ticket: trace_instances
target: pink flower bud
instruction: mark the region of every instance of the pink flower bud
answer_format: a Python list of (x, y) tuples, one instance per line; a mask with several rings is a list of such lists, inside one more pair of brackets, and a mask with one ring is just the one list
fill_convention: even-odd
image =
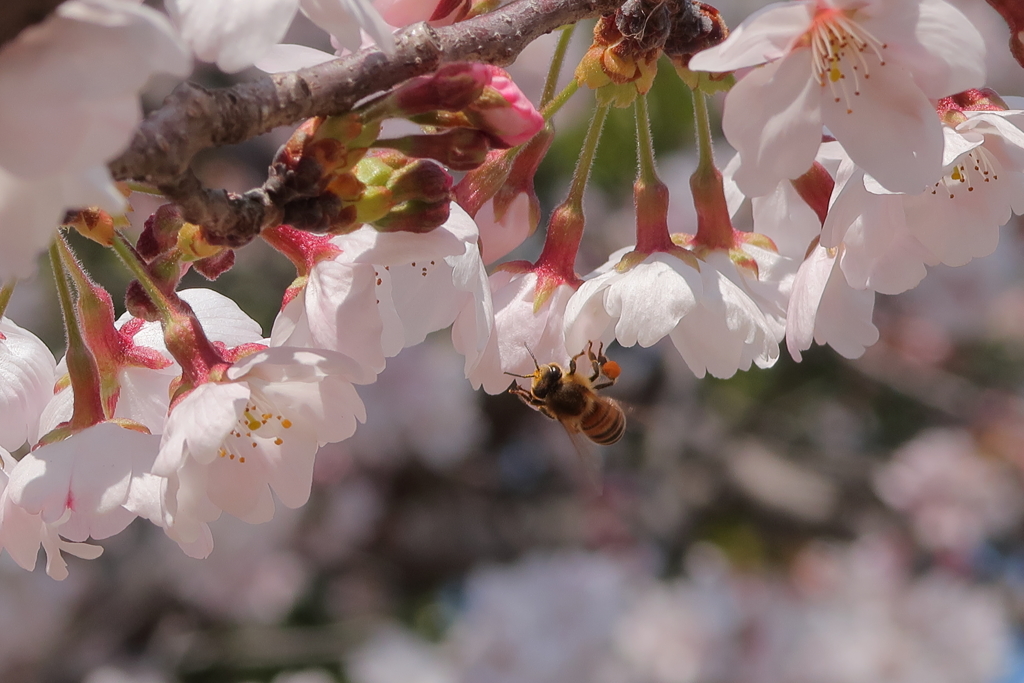
[(464, 62), (445, 65), (432, 75), (416, 77), (399, 86), (392, 95), (394, 106), (400, 116), (410, 116), (439, 110), (450, 111), (459, 111), (472, 105), (480, 96), (483, 89), (492, 82), (491, 67), (481, 64)]
[(524, 143), (530, 139), (544, 126), (545, 122), (541, 115), (504, 70), (490, 65), (480, 65), (490, 71), (490, 82), (481, 95), (468, 109), (467, 113), (481, 129), (497, 137), (504, 143), (511, 147)]

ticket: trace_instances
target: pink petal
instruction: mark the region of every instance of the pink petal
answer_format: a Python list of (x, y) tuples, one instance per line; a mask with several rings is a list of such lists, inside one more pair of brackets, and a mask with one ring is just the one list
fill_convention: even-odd
[(821, 101), (822, 119), (856, 164), (891, 191), (916, 193), (931, 185), (940, 175), (943, 147), (943, 133), (933, 105), (913, 82), (906, 71), (893, 63), (872, 69), (870, 79), (860, 79), (860, 95), (853, 95), (853, 83), (848, 84), (849, 97), (836, 102), (827, 86), (823, 89)]
[(810, 27), (815, 7), (814, 2), (792, 2), (788, 3), (776, 3), (763, 8), (752, 14), (733, 30), (727, 39), (720, 44), (694, 55), (689, 62), (689, 68), (696, 71), (726, 72), (765, 63), (782, 57), (789, 52), (794, 41)]
[(801, 49), (784, 58), (753, 71), (738, 81), (726, 97), (723, 119), (723, 129), (729, 141), (741, 156), (740, 166), (735, 175), (736, 182), (747, 197), (760, 196), (771, 192), (779, 180), (801, 176), (811, 165), (821, 141), (820, 86), (811, 78), (810, 49)]

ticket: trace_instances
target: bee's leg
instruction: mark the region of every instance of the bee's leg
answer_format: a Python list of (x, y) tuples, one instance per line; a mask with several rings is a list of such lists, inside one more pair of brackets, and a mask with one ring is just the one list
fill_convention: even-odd
[[(595, 391), (603, 389), (611, 386), (615, 384), (615, 380), (610, 380), (601, 383), (592, 385), (591, 389), (595, 390)], [(594, 379), (597, 379), (596, 375)]]
[(577, 369), (577, 359), (584, 355), (588, 355), (589, 351), (589, 343), (588, 347), (579, 353), (575, 355), (570, 359), (569, 370), (569, 374), (575, 374)]
[(603, 349), (603, 342), (601, 342), (597, 354), (594, 353), (592, 348), (593, 342), (589, 341), (585, 352), (592, 366), (592, 375), (588, 378), (592, 382), (596, 381), (601, 376), (601, 361), (604, 357), (601, 350)]
[(507, 390), (512, 394), (517, 396), (523, 402), (538, 411), (544, 404), (544, 402), (534, 396), (532, 392), (525, 389), (517, 385), (514, 385)]

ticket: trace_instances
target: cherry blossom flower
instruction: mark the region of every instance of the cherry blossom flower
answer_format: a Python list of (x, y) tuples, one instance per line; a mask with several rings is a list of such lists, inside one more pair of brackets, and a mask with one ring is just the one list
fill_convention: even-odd
[(429, 316), (421, 301), (406, 303), (406, 298), (418, 296), (424, 287), (433, 289), (436, 281), (443, 289), (451, 280), (451, 272), (445, 263), (446, 258), (462, 254), (468, 241), (476, 240), (475, 225), (462, 214), (455, 212), (445, 225), (426, 233), (397, 232), (385, 234), (367, 225), (352, 233), (327, 239), (285, 228), (269, 239), (284, 249), (284, 239), (299, 240), (306, 246), (302, 250), (308, 276), (300, 277), (290, 290), (271, 334), (271, 345), (308, 347), (339, 351), (358, 361), (375, 374), (384, 368), (385, 358), (396, 355), (401, 349), (422, 341), (428, 333), (451, 325), (460, 303), (452, 300), (451, 291), (432, 302), (433, 314)]
[(297, 11), (301, 12), (334, 37), (340, 45), (353, 51), (359, 48), (361, 41), (360, 28), (366, 30), (381, 49), (393, 53), (394, 41), (391, 30), (368, 0), (259, 0), (168, 0), (167, 10), (180, 28), (182, 35), (200, 59), (216, 63), (218, 67), (227, 72), (239, 71), (251, 65), (265, 54), (283, 38)]
[[(569, 349), (583, 347), (588, 340), (617, 341), (624, 346), (651, 346), (665, 336), (669, 336), (691, 370), (700, 378), (709, 373), (717, 377), (730, 377), (739, 369), (748, 369), (752, 362), (761, 367), (771, 366), (778, 357), (778, 341), (782, 335), (781, 319), (770, 320), (756, 303), (746, 277), (724, 252), (712, 251), (699, 262), (691, 256), (688, 261), (664, 250), (646, 254), (626, 248), (612, 254), (608, 261), (590, 276), (568, 302), (565, 313), (566, 345)], [(768, 273), (778, 255), (748, 244), (748, 256)]]
[(855, 289), (851, 287), (839, 266), (846, 246), (830, 249), (816, 245), (799, 269), (793, 284), (786, 318), (786, 343), (791, 356), (798, 361), (802, 359), (801, 352), (809, 349), (813, 341), (822, 345), (828, 344), (845, 358), (859, 358), (868, 347), (878, 341), (879, 332), (872, 322), (875, 292), (868, 289)]
[[(162, 433), (169, 408), (171, 383), (182, 371), (166, 349), (160, 323), (143, 321), (125, 312), (116, 323), (123, 356), (118, 360), (119, 368), (117, 378), (120, 389), (112, 418), (129, 420), (145, 426), (153, 435)], [(213, 290), (202, 288), (180, 290), (178, 294), (193, 310), (211, 341), (234, 347), (262, 340), (260, 325), (243, 312), (234, 301)], [(42, 414), (39, 430), (30, 437), (34, 441), (72, 416), (73, 396), (70, 386), (53, 394), (51, 380), (51, 396)], [(57, 376), (66, 374), (66, 363), (63, 358), (57, 367)]]
[(44, 343), (30, 332), (21, 328), (7, 318), (0, 318), (0, 448), (15, 450), (35, 436), (42, 411), (52, 396), (55, 377), (55, 359)]
[(723, 72), (764, 64), (739, 80), (726, 97), (722, 128), (731, 144), (739, 151), (743, 163), (735, 178), (747, 195), (758, 196), (770, 191), (780, 179), (798, 177), (810, 167), (820, 143), (823, 124), (846, 147), (855, 162), (891, 191), (915, 192), (938, 178), (942, 159), (942, 134), (931, 100), (984, 84), (985, 47), (980, 34), (963, 14), (943, 0), (912, 1), (806, 0), (773, 4), (751, 15), (722, 43), (694, 56), (688, 65), (694, 70)]
[(567, 350), (565, 341), (564, 318), (567, 303), (577, 288), (571, 283), (545, 282), (544, 273), (531, 269), (519, 273), (515, 263), (503, 266), (489, 278), (494, 312), (494, 344), (488, 344), (478, 364), (468, 376), (474, 386), (481, 386), (489, 393), (499, 393), (508, 387), (511, 379), (507, 373), (527, 375), (535, 370), (535, 358), (544, 363), (557, 362), (566, 367), (571, 356), (584, 347), (577, 348), (572, 354)]
[(493, 308), (487, 274), (478, 245), (479, 231), (473, 219), (457, 204), (452, 203), (450, 217), (442, 227), (420, 236), (402, 233), (380, 233), (372, 230), (358, 231), (348, 237), (361, 233), (361, 246), (349, 239), (349, 259), (376, 265), (378, 299), (384, 328), (382, 339), (385, 355), (394, 356), (402, 349), (422, 342), (428, 334), (453, 324), (452, 337), (456, 350), (466, 356), (466, 373), (468, 377), (479, 361), (484, 349), (491, 341), (494, 321)]
[(893, 294), (915, 287), (926, 275), (926, 265), (944, 264), (956, 267), (993, 252), (998, 244), (999, 228), (1008, 221), (1012, 212), (1024, 212), (1024, 116), (1020, 110), (1003, 111), (964, 111), (956, 126), (943, 126), (945, 141), (943, 176), (924, 190), (910, 194), (892, 194), (848, 160), (841, 165), (837, 179), (836, 195), (822, 234), (822, 244), (830, 248), (842, 241), (846, 246), (841, 266), (851, 286)]
[(161, 71), (184, 77), (190, 66), (188, 55), (163, 15), (138, 3), (119, 0), (71, 0), (60, 5), (45, 21), (30, 27), (0, 49), (0, 127), (6, 132), (0, 142), (0, 227), (4, 246), (0, 260), (0, 278), (29, 276), (34, 270), (36, 257), (52, 239), (56, 227), (68, 209), (95, 205), (112, 212), (124, 211), (124, 199), (116, 189), (105, 164), (125, 148), (142, 116), (137, 94), (152, 74)]
[(169, 415), (152, 473), (161, 478), (159, 512), (149, 508), (146, 513), (191, 554), (208, 554), (212, 547), (207, 522), (217, 518), (222, 510), (252, 524), (270, 520), (274, 512), (272, 489), (287, 508), (303, 506), (310, 494), (313, 460), (319, 445), (345, 439), (354, 432), (357, 420), (365, 422), (365, 411), (352, 383), (372, 381), (373, 376), (353, 360), (339, 353), (275, 346), (252, 354), (228, 367), (224, 381), (203, 383), (176, 404)]
[[(872, 323), (875, 292), (851, 287), (838, 267), (846, 245), (830, 249), (820, 246), (821, 218), (828, 210), (825, 202), (834, 195), (831, 177), (811, 175), (809, 183), (825, 183), (815, 191), (822, 205), (813, 208), (802, 198), (792, 182), (784, 180), (768, 194), (750, 199), (755, 231), (770, 238), (778, 248), (779, 258), (777, 265), (778, 294), (783, 297), (785, 336), (790, 355), (798, 362), (813, 342), (830, 345), (845, 357), (856, 358), (878, 340), (878, 331)], [(731, 214), (735, 214), (745, 199), (732, 179), (739, 164), (738, 154), (725, 168), (725, 186)], [(848, 158), (838, 143), (832, 142), (822, 146), (818, 156), (820, 162), (836, 169)]]
[(159, 444), (159, 437), (119, 426), (110, 422), (103, 422), (75, 434), (64, 440), (45, 445), (24, 456), (9, 472), (9, 480), (6, 493), (10, 502), (49, 525), (67, 540), (80, 542), (89, 538), (104, 539), (120, 532), (137, 516), (126, 508), (132, 495), (132, 487), (152, 466)]
[(19, 566), (29, 571), (34, 570), (41, 545), (46, 553), (46, 573), (57, 581), (68, 577), (67, 565), (61, 553), (65, 552), (86, 559), (94, 559), (102, 553), (102, 548), (93, 545), (68, 541), (59, 536), (60, 520), (53, 524), (44, 523), (39, 514), (32, 514), (14, 503), (11, 499), (8, 490), (10, 473), (17, 463), (7, 451), (0, 447), (0, 462), (3, 466), (0, 476), (0, 548), (5, 549)]

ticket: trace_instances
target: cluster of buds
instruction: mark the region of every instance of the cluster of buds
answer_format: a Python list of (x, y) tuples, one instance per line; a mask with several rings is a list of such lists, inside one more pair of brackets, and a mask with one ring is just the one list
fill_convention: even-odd
[[(483, 164), (490, 150), (510, 148), (530, 140), (543, 126), (544, 120), (502, 70), (490, 65), (450, 64), (432, 75), (414, 78), (382, 97), (345, 116), (311, 119), (301, 126), (275, 157), (267, 187), (269, 197), (284, 210), (282, 223), (313, 233), (346, 234), (366, 223), (384, 231), (426, 232), (442, 224), (448, 217), (452, 180), (445, 168), (427, 159), (434, 159), (450, 169), (467, 172)], [(382, 120), (401, 117), (431, 128), (431, 133), (379, 140)]]
[(381, 231), (427, 232), (441, 225), (448, 220), (452, 185), (452, 177), (437, 164), (425, 159), (414, 159), (394, 150), (382, 149), (373, 151), (356, 166), (355, 173), (365, 188), (362, 201), (358, 205), (358, 222), (371, 224)]
[(356, 205), (363, 196), (364, 187), (352, 169), (379, 135), (380, 123), (364, 124), (359, 115), (354, 113), (343, 116), (311, 118), (299, 127), (286, 144), (282, 146), (272, 164), (267, 185), (268, 193), (284, 211), (284, 222), (307, 231), (319, 233), (343, 233), (358, 227)]
[(646, 94), (651, 88), (657, 72), (657, 62), (662, 53), (669, 56), (678, 67), (684, 67), (692, 54), (721, 42), (728, 36), (728, 30), (715, 7), (691, 0), (628, 0), (615, 13), (602, 16), (595, 26), (593, 43), (577, 68), (577, 82), (597, 91), (598, 103), (623, 107), (630, 106), (638, 94)]

